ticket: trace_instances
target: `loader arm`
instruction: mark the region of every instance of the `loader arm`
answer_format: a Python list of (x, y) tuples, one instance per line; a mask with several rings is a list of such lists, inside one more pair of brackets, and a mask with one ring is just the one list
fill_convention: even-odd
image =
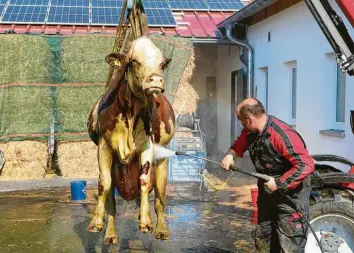
[[(304, 0), (310, 11), (324, 34), (331, 45), (336, 55), (337, 61), (340, 67), (343, 72), (347, 72), (350, 76), (354, 76), (354, 44), (353, 40), (350, 36), (346, 27), (341, 18), (333, 9), (327, 0)], [(338, 5), (346, 16), (352, 26), (354, 26), (354, 0), (336, 0)]]

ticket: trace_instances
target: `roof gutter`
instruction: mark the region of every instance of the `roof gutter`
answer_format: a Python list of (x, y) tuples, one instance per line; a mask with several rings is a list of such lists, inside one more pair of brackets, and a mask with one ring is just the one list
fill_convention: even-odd
[(243, 41), (237, 39), (232, 36), (232, 29), (233, 25), (229, 24), (227, 24), (226, 27), (226, 36), (230, 41), (231, 43), (239, 45), (248, 49), (247, 71), (248, 78), (247, 79), (247, 96), (248, 98), (252, 97), (254, 92), (253, 79), (253, 57), (253, 50), (251, 46), (247, 42)]
[(225, 45), (229, 45), (230, 43), (230, 41), (226, 39), (212, 38), (192, 38), (191, 41), (195, 44), (210, 44)]
[(227, 24), (233, 24), (231, 25), (238, 23), (242, 20), (255, 14), (270, 6), (279, 1), (280, 0), (255, 0), (234, 14), (218, 24), (217, 25), (218, 29), (226, 28)]

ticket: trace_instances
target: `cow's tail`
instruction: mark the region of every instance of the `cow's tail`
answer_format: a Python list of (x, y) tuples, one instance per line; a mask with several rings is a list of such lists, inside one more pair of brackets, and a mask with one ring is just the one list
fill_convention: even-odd
[(100, 130), (99, 132), (98, 117), (98, 108), (100, 101), (101, 98), (100, 97), (94, 105), (90, 112), (87, 124), (88, 133), (92, 141), (97, 145), (98, 145), (99, 140), (99, 136)]

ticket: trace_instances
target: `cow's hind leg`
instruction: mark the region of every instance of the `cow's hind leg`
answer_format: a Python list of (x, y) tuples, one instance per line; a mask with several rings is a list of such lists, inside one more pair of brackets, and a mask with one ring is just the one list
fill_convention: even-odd
[(165, 224), (164, 217), (164, 210), (166, 203), (165, 192), (166, 194), (167, 174), (167, 159), (162, 160), (164, 161), (159, 161), (157, 165), (156, 172), (156, 176), (155, 197), (154, 202), (155, 212), (157, 216), (157, 219), (155, 236), (157, 239), (166, 240), (168, 239), (168, 232)]
[(111, 149), (107, 145), (104, 139), (102, 137), (99, 142), (98, 149), (99, 176), (98, 190), (99, 190), (98, 202), (96, 206), (94, 214), (92, 218), (88, 227), (88, 231), (93, 232), (100, 232), (103, 227), (103, 223), (105, 212), (105, 204), (107, 195), (110, 190), (112, 181), (111, 176), (112, 157), (113, 157)]
[(116, 202), (114, 194), (115, 185), (112, 185), (108, 193), (108, 195), (106, 201), (106, 209), (107, 213), (108, 221), (106, 232), (104, 239), (104, 244), (108, 244), (117, 243), (118, 241), (115, 223), (116, 207)]

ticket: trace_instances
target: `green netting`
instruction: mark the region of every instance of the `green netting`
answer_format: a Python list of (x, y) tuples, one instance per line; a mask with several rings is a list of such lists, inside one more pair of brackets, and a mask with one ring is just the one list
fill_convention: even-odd
[[(104, 60), (106, 55), (112, 52), (114, 41), (114, 36), (89, 35), (85, 36), (68, 36), (16, 35), (0, 35), (0, 141), (23, 140), (43, 140), (54, 134), (56, 139), (67, 140), (88, 138), (86, 125), (89, 113), (94, 103), (103, 92), (108, 72), (108, 65)], [(167, 97), (172, 104), (174, 97), (167, 94), (175, 94), (191, 54), (191, 41), (187, 39), (154, 35), (153, 40), (157, 47), (161, 49), (165, 57), (172, 59), (165, 73)]]
[[(12, 87), (0, 89), (0, 136), (18, 135), (27, 134), (44, 134), (49, 133), (49, 128), (51, 120), (52, 103), (50, 97), (50, 90), (46, 87), (29, 87)], [(11, 138), (19, 138), (14, 136)]]
[(108, 66), (105, 60), (105, 56), (112, 52), (114, 41), (114, 37), (87, 35), (89, 36), (71, 37), (66, 37), (61, 46), (61, 54), (60, 65), (63, 75), (64, 80), (68, 82), (92, 83), (95, 82), (105, 82), (107, 78)]
[(20, 82), (31, 83), (45, 83), (51, 80), (51, 65), (52, 63), (51, 58), (52, 56), (50, 52), (48, 44), (45, 37), (38, 36), (10, 35), (0, 35), (0, 84), (9, 83), (16, 83)]
[[(68, 132), (72, 133), (77, 132), (83, 132), (87, 131), (87, 122), (89, 113), (92, 107), (104, 90), (104, 86), (98, 87), (92, 86), (94, 87), (78, 87), (70, 88), (72, 87), (58, 88), (57, 91), (57, 105), (59, 109), (58, 122), (60, 129), (57, 131), (64, 133)], [(71, 136), (71, 138), (78, 137), (76, 136)]]

